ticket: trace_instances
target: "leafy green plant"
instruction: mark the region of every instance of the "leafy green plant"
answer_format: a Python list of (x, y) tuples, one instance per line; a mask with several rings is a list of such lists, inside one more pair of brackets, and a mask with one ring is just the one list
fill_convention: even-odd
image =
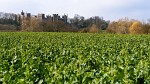
[(33, 33), (24, 33), (26, 32), (10, 33), (4, 32), (0, 34), (0, 83), (7, 84), (32, 84), (36, 83), (41, 84), (50, 84), (48, 83), (57, 84), (88, 84), (86, 83), (95, 84), (134, 84), (142, 82), (142, 83), (149, 84), (150, 82), (150, 52), (149, 39), (150, 39), (149, 35), (118, 35), (110, 34), (76, 33), (37, 33), (39, 32)]

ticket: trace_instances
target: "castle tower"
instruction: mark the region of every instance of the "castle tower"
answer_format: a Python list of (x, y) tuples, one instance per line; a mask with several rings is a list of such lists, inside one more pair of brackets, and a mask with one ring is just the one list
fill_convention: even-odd
[(38, 19), (41, 21), (45, 19), (45, 14), (38, 14)]
[(67, 23), (68, 17), (68, 16), (64, 14), (62, 17), (65, 23)]
[(24, 13), (22, 9), (21, 15), (24, 15)]
[(60, 17), (58, 14), (53, 14), (53, 22), (58, 21)]
[(24, 13), (22, 9), (21, 16), (22, 21), (24, 18), (25, 13)]

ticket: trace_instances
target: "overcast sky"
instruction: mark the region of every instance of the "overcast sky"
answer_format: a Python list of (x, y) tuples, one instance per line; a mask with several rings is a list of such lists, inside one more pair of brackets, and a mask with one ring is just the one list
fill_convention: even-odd
[(101, 16), (105, 18), (103, 19), (110, 20), (116, 20), (125, 17), (134, 18), (132, 19), (147, 20), (149, 17), (150, 19), (150, 0), (1, 0), (0, 3), (0, 12), (19, 13), (23, 10), (27, 12), (29, 12), (33, 14), (41, 13), (50, 14), (57, 13), (61, 15), (65, 14), (69, 14), (67, 15), (72, 18), (75, 14), (78, 14), (87, 18), (93, 16)]

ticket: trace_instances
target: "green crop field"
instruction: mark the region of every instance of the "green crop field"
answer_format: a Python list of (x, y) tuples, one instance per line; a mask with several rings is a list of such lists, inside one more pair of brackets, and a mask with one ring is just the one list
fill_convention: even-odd
[(7, 84), (144, 84), (150, 84), (150, 35), (122, 35), (106, 34), (72, 33), (37, 33), (13, 32), (9, 33), (5, 32), (1, 33), (0, 31), (0, 83)]

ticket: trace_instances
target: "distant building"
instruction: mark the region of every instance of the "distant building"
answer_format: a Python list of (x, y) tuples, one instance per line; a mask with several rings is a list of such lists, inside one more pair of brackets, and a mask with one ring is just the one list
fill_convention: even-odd
[(39, 14), (38, 13), (37, 18), (42, 21), (43, 20), (45, 20), (45, 14)]
[(36, 18), (37, 20), (37, 15), (32, 15), (31, 18)]
[(60, 18), (61, 17), (57, 14), (53, 14), (53, 22), (58, 21)]
[(52, 19), (54, 18), (50, 15), (47, 15), (45, 19), (45, 20), (50, 21), (54, 20)]
[(22, 9), (21, 16), (21, 26), (25, 27), (27, 24), (27, 20), (31, 19), (31, 13), (25, 13)]
[(31, 17), (31, 13), (27, 13), (23, 12), (23, 9), (21, 13), (21, 18), (24, 19), (30, 19)]
[(45, 16), (45, 14), (41, 13), (40, 13), (36, 15), (31, 15), (31, 13), (25, 13), (22, 9), (21, 15), (16, 15), (19, 17), (16, 17), (21, 19), (22, 20), (17, 19), (19, 20), (17, 21), (21, 21), (22, 26), (26, 26), (27, 19), (28, 20), (32, 19), (30, 18), (34, 19), (32, 18), (37, 19), (40, 21), (52, 21), (50, 22), (63, 21), (65, 23), (67, 23), (68, 19), (68, 16), (67, 15), (63, 15), (61, 18), (58, 14), (53, 14), (52, 16), (50, 15)]
[(30, 19), (31, 17), (31, 13), (25, 13), (25, 18)]
[(67, 23), (68, 17), (67, 15), (63, 15), (62, 18), (65, 23)]

